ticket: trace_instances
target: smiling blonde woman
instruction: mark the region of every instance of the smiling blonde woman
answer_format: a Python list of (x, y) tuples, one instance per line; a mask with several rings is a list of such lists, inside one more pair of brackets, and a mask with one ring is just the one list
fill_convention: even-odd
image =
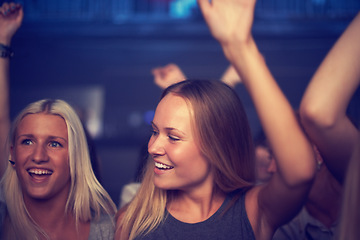
[(112, 220), (116, 207), (108, 194), (95, 177), (91, 165), (85, 133), (79, 118), (71, 106), (62, 100), (41, 100), (27, 106), (15, 119), (11, 129), (9, 141), (10, 160), (0, 184), (4, 201), (1, 206), (7, 208), (3, 217), (2, 239), (112, 239), (114, 232), (114, 225)]

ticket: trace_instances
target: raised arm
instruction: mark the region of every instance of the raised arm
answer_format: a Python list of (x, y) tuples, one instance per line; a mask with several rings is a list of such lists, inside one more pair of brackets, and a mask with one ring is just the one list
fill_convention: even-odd
[[(186, 80), (186, 76), (185, 75), (178, 65), (177, 65), (173, 63), (170, 63), (164, 66), (152, 69), (152, 73), (154, 77), (154, 82), (159, 88), (164, 89), (171, 85), (181, 81)], [(233, 88), (238, 84), (241, 83), (241, 79), (236, 70), (232, 65), (229, 65), (224, 72), (221, 77), (220, 80), (229, 86)]]
[(153, 68), (152, 73), (154, 77), (154, 82), (159, 88), (164, 89), (171, 85), (184, 80), (187, 78), (178, 65), (171, 63), (161, 67)]
[(229, 86), (233, 88), (235, 88), (236, 85), (241, 83), (241, 79), (236, 70), (232, 65), (229, 65), (226, 69), (221, 77), (221, 81), (228, 85)]
[(359, 132), (346, 115), (346, 110), (350, 101), (360, 82), (360, 14), (359, 12), (352, 22), (338, 40), (319, 67), (306, 90), (301, 103), (300, 112), (303, 124), (307, 132), (320, 151), (329, 169), (340, 182), (343, 181), (346, 168), (355, 145)]
[(218, 40), (222, 47), (226, 57), (238, 72), (254, 103), (263, 128), (268, 138), (277, 163), (277, 171), (267, 185), (254, 187), (246, 196), (246, 210), (257, 239), (268, 239), (277, 227), (293, 217), (301, 207), (311, 185), (315, 172), (315, 162), (312, 147), (300, 127), (291, 106), (274, 79), (256, 45), (251, 33), (255, 4), (255, 0), (212, 0), (210, 4), (209, 0), (198, 0), (205, 19), (214, 38)]
[[(5, 169), (8, 160), (5, 154), (5, 144), (7, 136), (10, 127), (9, 104), (9, 57), (5, 56), (0, 57), (0, 177)], [(4, 3), (0, 8), (0, 51), (5, 55), (7, 51), (6, 48), (11, 46), (11, 40), (13, 36), (17, 30), (20, 26), (23, 18), (23, 11), (21, 5), (13, 3)]]

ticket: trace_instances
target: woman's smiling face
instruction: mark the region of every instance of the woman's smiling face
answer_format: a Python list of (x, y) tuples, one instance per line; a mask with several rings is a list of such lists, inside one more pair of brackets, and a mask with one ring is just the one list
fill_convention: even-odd
[(153, 132), (148, 144), (148, 150), (154, 161), (154, 183), (158, 188), (167, 189), (190, 190), (208, 184), (213, 185), (213, 178), (210, 169), (210, 164), (200, 151), (193, 132), (191, 122), (191, 116), (189, 106), (183, 98), (171, 93), (163, 98), (158, 105), (155, 114), (152, 124)]
[(24, 199), (30, 199), (47, 200), (60, 195), (66, 199), (68, 195), (70, 186), (70, 174), (68, 144), (68, 135), (66, 123), (60, 116), (42, 113), (26, 115), (19, 124), (16, 131), (14, 144), (11, 148), (12, 159), (15, 163), (15, 169), (23, 191)]

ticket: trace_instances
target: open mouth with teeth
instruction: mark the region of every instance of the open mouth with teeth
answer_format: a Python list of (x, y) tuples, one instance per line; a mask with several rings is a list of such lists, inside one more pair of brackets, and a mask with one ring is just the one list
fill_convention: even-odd
[(28, 172), (31, 177), (43, 177), (50, 176), (53, 172), (49, 170), (43, 169), (29, 169)]
[(157, 162), (155, 162), (155, 167), (160, 170), (169, 170), (174, 168), (174, 167), (164, 164)]

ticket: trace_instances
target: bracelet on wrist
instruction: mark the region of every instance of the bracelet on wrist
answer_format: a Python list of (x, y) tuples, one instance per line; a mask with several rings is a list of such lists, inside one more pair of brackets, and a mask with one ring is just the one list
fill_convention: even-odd
[(6, 45), (0, 43), (0, 57), (5, 58), (10, 58), (14, 56), (14, 52), (10, 46), (6, 46)]

